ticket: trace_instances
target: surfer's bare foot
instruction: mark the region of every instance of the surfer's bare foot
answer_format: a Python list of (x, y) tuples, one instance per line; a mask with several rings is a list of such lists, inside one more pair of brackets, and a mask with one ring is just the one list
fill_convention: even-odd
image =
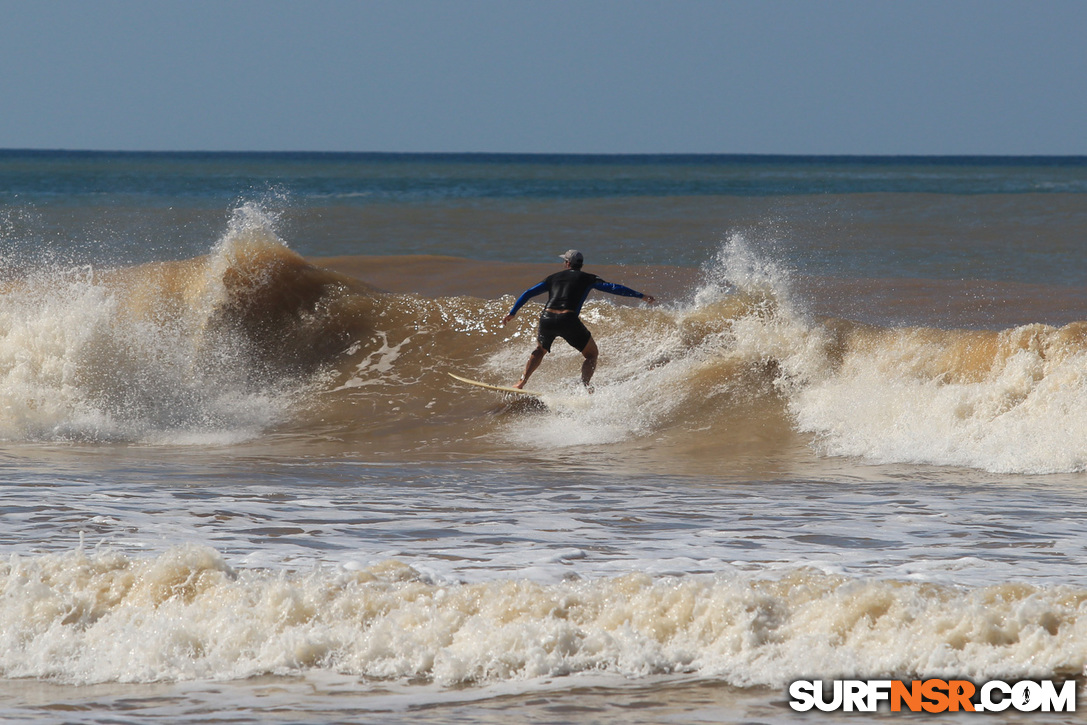
[(588, 383), (584, 383), (584, 386), (588, 394), (593, 394), (595, 390), (594, 386), (593, 385)]
[(522, 378), (513, 385), (512, 387), (519, 390), (523, 389), (524, 386), (526, 381)]

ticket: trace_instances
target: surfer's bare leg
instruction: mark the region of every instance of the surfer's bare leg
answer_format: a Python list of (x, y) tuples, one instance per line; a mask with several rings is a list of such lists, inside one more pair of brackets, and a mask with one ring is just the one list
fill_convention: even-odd
[(590, 381), (596, 369), (599, 351), (594, 339), (590, 338), (582, 352), (585, 357), (582, 367), (582, 381), (585, 387), (591, 390)]
[(526, 364), (524, 372), (521, 378), (513, 387), (517, 389), (522, 389), (527, 382), (533, 372), (538, 368), (547, 352), (540, 344), (531, 354)]

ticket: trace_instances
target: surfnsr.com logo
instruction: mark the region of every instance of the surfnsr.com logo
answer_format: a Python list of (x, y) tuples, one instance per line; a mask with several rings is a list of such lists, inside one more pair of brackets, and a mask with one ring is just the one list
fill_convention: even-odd
[(892, 680), (832, 680), (824, 687), (823, 680), (797, 680), (789, 686), (789, 705), (793, 710), (805, 712), (814, 708), (821, 711), (876, 712), (884, 702), (892, 712), (998, 712), (1010, 709), (1022, 712), (1075, 712), (1076, 682), (1072, 679), (1059, 684), (1051, 680), (1007, 682), (995, 680), (986, 682), (978, 686), (967, 680), (926, 679), (907, 682)]

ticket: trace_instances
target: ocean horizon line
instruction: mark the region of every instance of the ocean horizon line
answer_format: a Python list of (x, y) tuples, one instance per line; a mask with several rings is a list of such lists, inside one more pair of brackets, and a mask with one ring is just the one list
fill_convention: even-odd
[(439, 152), (260, 150), (128, 150), (53, 148), (0, 148), (0, 158), (103, 158), (250, 159), (370, 161), (392, 161), (508, 163), (663, 163), (766, 164), (916, 165), (1047, 165), (1070, 166), (1087, 165), (1087, 155), (1019, 154), (788, 154), (766, 153), (642, 153), (530, 152)]

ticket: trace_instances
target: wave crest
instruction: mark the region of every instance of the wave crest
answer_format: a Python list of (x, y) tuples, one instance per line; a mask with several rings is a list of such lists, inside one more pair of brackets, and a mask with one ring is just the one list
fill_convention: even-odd
[(0, 436), (8, 440), (51, 440), (62, 439), (186, 443), (227, 443), (251, 438), (284, 418), (311, 373), (326, 361), (329, 349), (345, 347), (353, 331), (342, 319), (329, 326), (327, 312), (348, 287), (347, 281), (313, 267), (286, 247), (257, 208), (243, 207), (215, 249), (207, 257), (111, 270), (47, 268), (7, 284), (0, 301), (0, 403), (6, 411), (0, 422)]

